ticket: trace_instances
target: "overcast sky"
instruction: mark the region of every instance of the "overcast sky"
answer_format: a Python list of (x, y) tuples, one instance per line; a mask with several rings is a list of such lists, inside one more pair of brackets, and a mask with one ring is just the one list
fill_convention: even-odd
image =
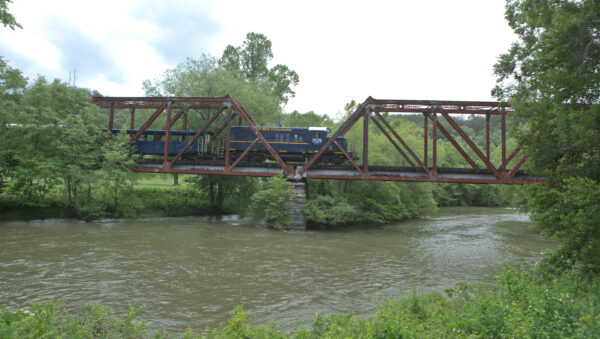
[(227, 44), (240, 45), (248, 32), (264, 33), (272, 42), (274, 57), (271, 66), (281, 62), (300, 74), (300, 84), (295, 88), (296, 96), (285, 106), (285, 111), (313, 111), (334, 116), (352, 99), (362, 102), (368, 95), (381, 99), (492, 100), (490, 90), (494, 85), (493, 66), (499, 54), (506, 52), (515, 38), (504, 20), (504, 0), (338, 1), (254, 1), (116, 0), (91, 1), (81, 0), (14, 0), (9, 8), (24, 29), (13, 31), (0, 25), (0, 53), (12, 66), (21, 69), (31, 80), (38, 74), (68, 82), (70, 72), (76, 69), (78, 86), (97, 90), (107, 96), (143, 96), (142, 80), (155, 78), (189, 57), (199, 57), (203, 52), (219, 58)]

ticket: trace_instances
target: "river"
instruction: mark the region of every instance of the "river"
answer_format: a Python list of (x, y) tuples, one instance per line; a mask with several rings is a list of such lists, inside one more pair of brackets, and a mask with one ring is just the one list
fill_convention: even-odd
[(128, 305), (145, 305), (141, 317), (149, 321), (152, 329), (181, 334), (187, 326), (199, 332), (207, 327), (212, 328), (227, 320), (235, 306), (242, 305), (254, 322), (266, 324), (272, 321), (283, 330), (293, 330), (298, 319), (307, 323), (318, 313), (373, 313), (378, 299), (406, 294), (415, 289), (421, 293), (454, 287), (456, 283), (489, 281), (505, 262), (520, 260), (535, 262), (542, 252), (555, 247), (555, 243), (533, 228), (527, 215), (511, 209), (495, 208), (444, 208), (432, 217), (373, 227), (362, 226), (333, 231), (281, 232), (258, 228), (237, 217), (201, 217), (156, 219), (110, 220), (89, 223), (70, 220), (52, 220), (28, 222), (0, 222), (0, 307), (16, 308), (52, 298), (73, 311), (88, 303), (102, 303), (124, 314)]

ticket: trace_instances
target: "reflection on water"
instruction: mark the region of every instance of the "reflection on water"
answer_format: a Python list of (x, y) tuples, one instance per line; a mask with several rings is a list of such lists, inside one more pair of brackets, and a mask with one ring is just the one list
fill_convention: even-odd
[(521, 259), (535, 261), (539, 253), (553, 247), (554, 243), (533, 229), (527, 216), (514, 210), (495, 208), (445, 208), (435, 217), (376, 227), (360, 226), (325, 232), (280, 232), (257, 228), (236, 217), (139, 219), (135, 220), (107, 220), (91, 223), (68, 220), (0, 223), (0, 306), (13, 308), (26, 306), (36, 301), (54, 299), (72, 310), (87, 303), (100, 303), (111, 306), (118, 312), (125, 312), (127, 305), (146, 305), (142, 316), (155, 329), (179, 334), (189, 327), (197, 331), (227, 321), (234, 307), (241, 304), (257, 323), (267, 323), (272, 320), (283, 329), (292, 330), (299, 319), (308, 323), (316, 313), (373, 312), (378, 297), (406, 294), (416, 288), (424, 292), (452, 287), (459, 282), (478, 282), (491, 278), (504, 262)]

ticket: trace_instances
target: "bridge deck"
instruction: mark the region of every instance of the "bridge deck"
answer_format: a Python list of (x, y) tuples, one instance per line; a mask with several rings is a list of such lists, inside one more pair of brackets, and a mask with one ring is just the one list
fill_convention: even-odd
[[(367, 180), (390, 181), (417, 182), (479, 183), (484, 184), (527, 184), (544, 182), (544, 179), (532, 177), (522, 171), (516, 172), (510, 180), (496, 177), (489, 169), (450, 168), (437, 168), (437, 176), (431, 178), (421, 167), (375, 166), (369, 166), (368, 175), (364, 176), (350, 165), (331, 165), (315, 164), (297, 178), (352, 180)], [(259, 163), (241, 162), (227, 174), (224, 161), (202, 161), (180, 160), (174, 165), (170, 167), (169, 173), (254, 176), (261, 177), (275, 176), (282, 172), (278, 163), (272, 162)], [(140, 172), (163, 172), (163, 159), (141, 159), (134, 170)], [(302, 169), (305, 164), (301, 163), (296, 164), (290, 163), (296, 174)]]

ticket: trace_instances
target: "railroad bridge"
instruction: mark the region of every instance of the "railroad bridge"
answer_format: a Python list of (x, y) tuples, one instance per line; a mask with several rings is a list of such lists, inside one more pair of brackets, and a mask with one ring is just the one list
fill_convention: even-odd
[[(513, 110), (505, 103), (480, 101), (390, 100), (384, 100), (368, 97), (341, 125), (328, 141), (304, 163), (286, 162), (267, 140), (250, 114), (232, 96), (218, 97), (94, 97), (93, 103), (109, 112), (108, 130), (113, 131), (116, 118), (122, 126), (128, 122), (131, 132), (131, 145), (150, 128), (164, 131), (164, 151), (161, 156), (139, 160), (133, 171), (143, 172), (210, 175), (229, 175), (267, 177), (282, 174), (295, 184), (296, 197), (293, 212), (293, 227), (301, 229), (305, 227), (300, 209), (306, 198), (306, 179), (366, 180), (385, 181), (465, 183), (488, 184), (531, 184), (545, 182), (544, 178), (533, 177), (520, 170), (527, 159), (518, 146), (508, 153), (506, 133), (506, 116)], [(388, 141), (387, 147), (394, 148), (401, 156), (402, 166), (381, 166), (369, 163), (369, 124), (375, 125)], [(418, 114), (423, 116), (423, 152), (420, 156), (414, 151), (415, 145), (410, 145), (393, 127), (389, 120), (401, 114)], [(223, 151), (222, 160), (191, 160), (182, 158), (183, 154), (205, 132), (212, 133), (212, 142), (219, 142)], [(485, 116), (485, 140), (478, 145), (454, 120), (457, 115)], [(462, 168), (449, 168), (439, 167), (437, 161), (437, 147), (439, 139), (446, 139), (462, 157), (466, 166)], [(248, 126), (256, 138), (240, 153), (231, 152), (231, 125)], [(337, 142), (337, 138), (345, 135), (355, 126), (362, 131), (362, 143), (358, 157), (354, 157)], [(176, 130), (192, 130), (196, 131), (187, 141), (186, 145), (175, 155), (169, 155), (170, 133)], [(499, 131), (491, 131), (491, 119), (499, 119), (501, 142), (501, 155), (495, 164), (490, 155), (490, 135)], [(329, 146), (337, 147), (347, 159), (347, 165), (325, 165), (317, 162)], [(257, 143), (261, 143), (274, 161), (259, 163), (242, 161)], [(141, 111), (143, 116), (142, 122), (136, 124), (136, 113)]]
[[(139, 172), (176, 173), (210, 175), (274, 176), (282, 173), (291, 180), (313, 179), (367, 180), (388, 181), (499, 184), (528, 184), (544, 182), (543, 178), (532, 177), (520, 170), (526, 158), (517, 147), (507, 154), (506, 141), (506, 116), (511, 110), (510, 106), (497, 102), (410, 100), (382, 100), (368, 97), (307, 163), (286, 163), (265, 138), (251, 116), (234, 98), (228, 96), (216, 98), (169, 97), (97, 97), (92, 100), (98, 106), (109, 111), (108, 131), (114, 128), (115, 114), (127, 112), (130, 130), (137, 130), (132, 136), (130, 143), (134, 142), (151, 126), (163, 121), (165, 125), (158, 128), (165, 131), (165, 150), (161, 159), (142, 159), (133, 170)], [(369, 123), (375, 125), (403, 158), (407, 166), (385, 166), (369, 165)], [(423, 114), (423, 155), (419, 156), (387, 120), (395, 114)], [(183, 154), (201, 134), (212, 130), (215, 141), (220, 136), (224, 151), (224, 161), (193, 161), (182, 159)], [(182, 150), (176, 156), (168, 156), (169, 135), (179, 121), (180, 129), (187, 130), (189, 126), (189, 116), (193, 111), (200, 119), (201, 125), (190, 128), (197, 131)], [(485, 115), (486, 129), (485, 145), (477, 145), (457, 123), (452, 115)], [(460, 154), (468, 166), (461, 168), (449, 168), (437, 167), (437, 144), (442, 135)], [(247, 125), (257, 138), (240, 154), (234, 158), (230, 152), (231, 126), (235, 124)], [(336, 142), (336, 138), (344, 136), (350, 129), (362, 121), (362, 150), (359, 163)], [(494, 164), (490, 156), (490, 123), (492, 117), (500, 119), (501, 149), (501, 159), (499, 164)], [(318, 160), (326, 149), (333, 144), (343, 153), (349, 164), (339, 166), (318, 164)], [(274, 161), (259, 164), (241, 161), (256, 143), (262, 143)], [(135, 117), (140, 110), (152, 110), (152, 114), (136, 128)], [(463, 141), (462, 146), (451, 133), (449, 129)], [(446, 128), (440, 123), (446, 121)]]

